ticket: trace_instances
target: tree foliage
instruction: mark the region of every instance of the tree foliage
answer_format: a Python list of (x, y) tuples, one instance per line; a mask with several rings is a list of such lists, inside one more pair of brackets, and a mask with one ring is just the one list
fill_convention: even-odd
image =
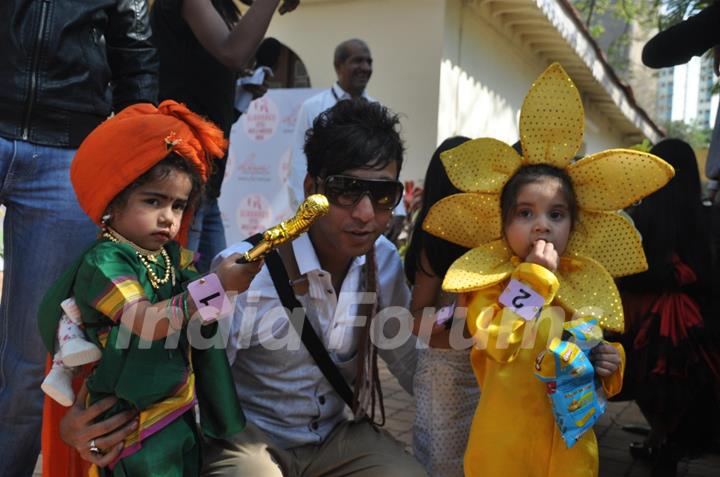
[(672, 121), (664, 124), (668, 137), (681, 139), (690, 144), (695, 149), (700, 149), (707, 148), (709, 145), (712, 133), (711, 129), (697, 122), (693, 123), (688, 123), (681, 121)]
[(572, 0), (573, 4), (581, 14), (592, 35), (597, 39), (605, 31), (602, 22), (602, 16), (608, 14), (627, 23), (636, 21), (645, 26), (663, 30), (698, 12), (712, 3), (715, 0)]
[(708, 6), (713, 3), (713, 0), (651, 0), (649, 8), (643, 11), (641, 11), (642, 15), (638, 17), (639, 21), (649, 24), (654, 24), (659, 30), (663, 30), (679, 22), (688, 17), (697, 13)]
[(605, 32), (608, 17), (620, 22), (625, 25), (624, 31), (614, 38), (605, 48), (610, 63), (622, 76), (628, 76), (628, 61), (626, 49), (630, 42), (630, 24), (636, 22), (647, 29), (663, 30), (702, 10), (716, 0), (570, 0), (580, 13), (591, 35), (597, 39), (601, 38)]

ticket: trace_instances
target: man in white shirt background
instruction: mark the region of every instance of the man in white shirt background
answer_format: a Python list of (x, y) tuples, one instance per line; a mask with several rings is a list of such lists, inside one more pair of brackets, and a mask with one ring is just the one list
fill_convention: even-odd
[(314, 120), (318, 115), (335, 105), (338, 101), (362, 97), (371, 102), (375, 102), (375, 99), (367, 95), (366, 88), (372, 74), (372, 58), (368, 45), (361, 39), (349, 39), (340, 43), (335, 49), (333, 62), (337, 77), (337, 81), (328, 89), (306, 100), (300, 108), (296, 122), (294, 133), (291, 163), (291, 171), (288, 185), (291, 207), (294, 210), (304, 198), (303, 183), (307, 170), (307, 159), (303, 150), (306, 131), (311, 127)]

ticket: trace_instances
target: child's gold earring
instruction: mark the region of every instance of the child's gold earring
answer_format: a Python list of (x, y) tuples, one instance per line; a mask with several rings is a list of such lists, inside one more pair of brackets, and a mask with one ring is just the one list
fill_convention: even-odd
[(101, 218), (101, 223), (104, 227), (107, 226), (112, 216), (110, 213), (105, 213)]

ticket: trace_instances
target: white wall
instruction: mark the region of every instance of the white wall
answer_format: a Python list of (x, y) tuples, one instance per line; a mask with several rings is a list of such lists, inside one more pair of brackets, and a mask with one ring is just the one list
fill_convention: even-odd
[(608, 117), (597, 110), (592, 103), (584, 102), (585, 116), (584, 145), (582, 152), (584, 154), (589, 154), (612, 148), (628, 147), (634, 144), (629, 143), (624, 139), (624, 135), (615, 127), (612, 124)]
[(518, 139), (518, 114), (525, 94), (532, 81), (542, 69), (542, 64), (535, 64), (506, 42), (489, 21), (476, 14), (474, 9), (465, 6), (461, 0), (448, 0), (444, 35), (445, 43), (441, 62), (440, 107), (438, 122), (438, 141), (455, 134), (473, 137), (489, 136), (511, 143)]
[[(460, 0), (447, 0), (447, 12), (445, 18), (444, 46), (441, 67), (437, 142), (453, 135), (463, 135), (471, 137), (493, 137), (512, 144), (519, 138), (518, 122), (522, 102), (531, 84), (548, 65), (546, 61), (536, 57), (516, 45), (498, 26), (499, 19), (484, 17), (479, 9), (468, 7)], [(626, 146), (619, 131), (613, 129), (605, 117), (586, 101), (585, 153), (589, 153), (613, 147)]]
[(423, 177), (426, 165), (435, 146), (438, 104), (439, 74), (439, 59), (441, 55), (444, 0), (303, 0), (296, 11), (273, 19), (267, 35), (275, 37), (292, 49), (306, 65), (313, 87), (328, 87), (336, 80), (332, 62), (334, 47), (342, 41), (354, 37), (363, 38), (368, 44), (374, 59), (374, 72), (368, 87), (368, 93), (402, 116), (402, 135), (406, 142), (407, 152), (402, 178)]

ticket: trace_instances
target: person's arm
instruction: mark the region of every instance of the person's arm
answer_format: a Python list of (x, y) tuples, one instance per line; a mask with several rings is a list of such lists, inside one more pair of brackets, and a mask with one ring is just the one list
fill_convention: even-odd
[[(96, 418), (111, 408), (117, 401), (117, 397), (107, 397), (93, 404), (86, 409), (85, 404), (88, 392), (84, 383), (74, 402), (60, 422), (60, 437), (67, 444), (75, 449), (84, 460), (100, 467), (104, 467), (114, 461), (123, 449), (123, 440), (137, 429), (138, 423), (134, 411), (130, 410), (123, 411), (99, 422), (95, 422)], [(95, 454), (90, 452), (90, 443), (94, 439), (95, 445), (105, 453)]]
[[(240, 71), (245, 67), (264, 37), (275, 10), (281, 0), (255, 0), (253, 4), (234, 27), (229, 31), (225, 22), (212, 5), (210, 0), (183, 0), (182, 5), (182, 17), (190, 27), (199, 43), (217, 60), (231, 70)], [(298, 2), (291, 2), (296, 6)]]
[[(234, 305), (229, 325), (230, 335), (225, 351), (230, 365), (234, 364), (238, 351), (241, 347), (248, 346), (251, 340), (254, 327), (252, 323), (246, 323), (261, 316), (259, 310), (263, 308), (268, 297), (252, 296), (252, 304), (248, 304), (248, 292), (236, 295), (232, 301)], [(210, 270), (215, 271), (229, 256), (246, 252), (253, 247), (249, 242), (239, 242), (220, 252), (212, 261)], [(259, 288), (266, 286), (274, 290), (273, 282), (265, 283), (265, 280), (270, 279), (269, 274), (262, 274), (253, 284), (253, 290), (260, 280)]]
[[(95, 310), (111, 321), (117, 324), (121, 323), (134, 334), (146, 340), (156, 340), (181, 330), (187, 321), (196, 314), (197, 309), (192, 298), (178, 296), (156, 303), (151, 303), (138, 279), (138, 273), (145, 273), (145, 269), (139, 272), (136, 254), (130, 247), (123, 244), (118, 245), (108, 242), (100, 244), (85, 255), (78, 271), (74, 292), (76, 300), (80, 303), (90, 304)], [(223, 289), (229, 292), (238, 292), (246, 289), (262, 265), (262, 261), (238, 265), (235, 261), (241, 255), (236, 253), (229, 256), (219, 264), (216, 273)], [(182, 272), (178, 272), (182, 278)]]
[[(378, 347), (378, 355), (387, 365), (389, 370), (406, 392), (413, 395), (413, 383), (417, 360), (417, 339), (412, 333), (412, 317), (409, 313), (410, 292), (406, 282), (400, 258), (394, 246), (386, 238), (376, 243), (376, 254), (378, 275), (380, 279), (378, 283), (378, 298), (379, 306), (386, 307), (394, 307), (392, 315), (398, 316), (402, 314), (408, 321), (403, 321), (396, 319), (390, 319), (384, 329), (384, 336), (391, 337), (402, 336), (408, 338), (398, 345), (383, 349), (382, 345)], [(407, 324), (407, 328), (403, 327)]]
[[(442, 285), (442, 277), (428, 275), (424, 270), (432, 270), (424, 250), (420, 250), (420, 266), (416, 269), (414, 284), (411, 295), (410, 310), (414, 320), (413, 333), (431, 347), (444, 348), (449, 348), (449, 332), (443, 324), (439, 325), (435, 323), (438, 304), (438, 298)], [(433, 310), (432, 314), (425, 313), (426, 308)], [(426, 323), (429, 319), (432, 323)]]
[[(183, 313), (178, 316), (183, 320), (173, 320), (168, 308), (173, 305), (173, 298), (152, 304), (146, 299), (135, 302), (124, 308), (121, 321), (134, 334), (146, 340), (154, 340), (162, 338), (180, 330), (184, 324), (196, 315), (197, 308), (192, 298), (187, 295), (187, 316), (182, 316), (186, 310), (179, 310)], [(241, 256), (238, 252), (223, 259), (215, 271), (223, 288), (229, 292), (241, 292), (246, 290), (254, 277), (263, 265), (263, 260), (241, 264), (235, 263)]]
[[(706, 176), (710, 179), (716, 180), (720, 180), (720, 105), (718, 105), (715, 122), (712, 132), (707, 158), (705, 169)], [(716, 51), (720, 51), (720, 48), (716, 48)], [(720, 58), (720, 53), (719, 55), (715, 58)]]
[(621, 344), (617, 343), (606, 342), (595, 347), (591, 352), (590, 359), (593, 364), (596, 373), (600, 378), (604, 392), (608, 398), (613, 396), (619, 393), (622, 387), (625, 364), (626, 363), (624, 350)]
[(158, 59), (156, 51), (151, 41), (151, 33), (147, 2), (140, 2), (132, 0), (118, 0), (109, 15), (107, 31), (98, 33), (105, 33), (107, 60), (111, 70), (111, 78), (113, 111), (117, 112), (132, 104), (145, 102), (157, 104), (158, 96)]
[(706, 189), (706, 198), (704, 199), (710, 203), (707, 205), (711, 205), (715, 202), (715, 198), (720, 187), (720, 182), (715, 179), (708, 179)]

